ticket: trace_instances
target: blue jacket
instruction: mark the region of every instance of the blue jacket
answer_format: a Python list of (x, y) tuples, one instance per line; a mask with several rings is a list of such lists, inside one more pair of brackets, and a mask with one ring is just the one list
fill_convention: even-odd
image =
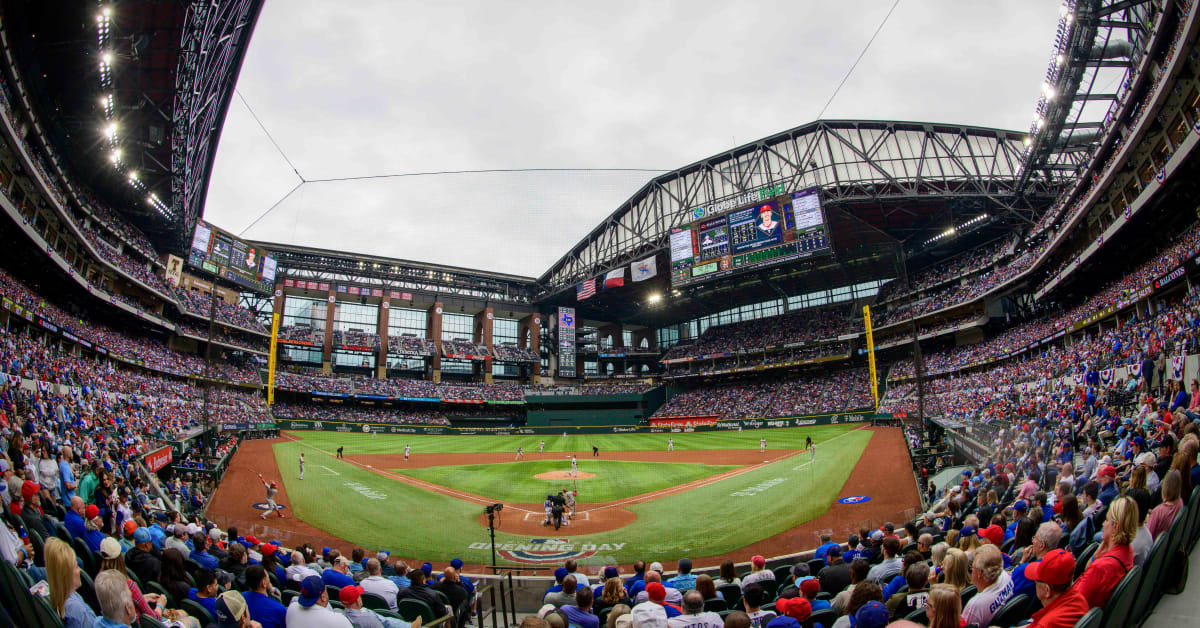
[(67, 510), (64, 520), (64, 524), (71, 536), (78, 538), (84, 538), (86, 535), (86, 529), (84, 520), (79, 514), (72, 510)]
[(246, 603), (251, 619), (258, 622), (265, 628), (286, 628), (286, 608), (279, 602), (267, 595), (255, 592), (244, 592), (243, 597)]

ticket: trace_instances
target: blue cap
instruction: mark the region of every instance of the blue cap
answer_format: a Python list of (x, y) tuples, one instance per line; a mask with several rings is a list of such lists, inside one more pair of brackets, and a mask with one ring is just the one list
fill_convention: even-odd
[(964, 525), (960, 532), (959, 537), (964, 538), (976, 535), (976, 530), (974, 526), (968, 525)]
[(421, 570), (428, 576), (432, 575), (433, 570), (431, 562), (424, 562), (421, 567)]
[(604, 571), (604, 575), (605, 579), (609, 579), (619, 577), (619, 572), (616, 566), (607, 566)]
[(134, 533), (133, 538), (135, 544), (139, 544), (151, 542), (152, 540), (151, 536), (147, 529), (139, 527)]
[(766, 626), (766, 628), (800, 628), (801, 624), (795, 619), (786, 615), (774, 617)]
[(1013, 504), (1013, 509), (1018, 512), (1027, 512), (1028, 508), (1027, 503), (1023, 500), (1018, 500)]
[(325, 590), (325, 586), (320, 576), (311, 575), (302, 580), (298, 602), (302, 607), (311, 607), (318, 601)]
[(556, 581), (561, 583), (569, 573), (565, 567), (558, 567), (554, 572), (554, 576)]
[(329, 554), (331, 548), (326, 546), (322, 548), (322, 554), (325, 555)]
[(1140, 446), (1144, 446), (1145, 442), (1144, 438), (1140, 436), (1136, 436), (1133, 440), (1133, 444)]
[(450, 562), (451, 567), (457, 570), (462, 569), (464, 562), (459, 558), (455, 558)]
[(890, 617), (889, 611), (884, 604), (878, 601), (870, 601), (861, 607), (855, 615), (857, 628), (883, 628), (889, 623)]

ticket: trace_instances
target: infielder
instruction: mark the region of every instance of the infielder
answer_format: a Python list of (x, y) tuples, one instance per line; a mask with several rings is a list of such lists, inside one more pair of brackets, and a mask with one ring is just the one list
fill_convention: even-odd
[(765, 436), (764, 438), (760, 438), (760, 453), (765, 453), (765, 449), (766, 445), (765, 440)]
[(305, 463), (304, 454), (300, 452), (299, 459), (299, 479), (303, 481), (305, 469)]
[(544, 452), (545, 442), (543, 439), (539, 444), (539, 454), (543, 453)]
[(810, 435), (806, 437), (806, 444), (805, 448), (812, 448), (814, 444), (812, 440)]
[(407, 462), (409, 459), (411, 450), (411, 446), (410, 444), (406, 444), (404, 452), (404, 460)]
[(667, 451), (673, 451), (674, 447), (673, 438), (669, 438), (668, 442)]
[(523, 458), (523, 447), (518, 447), (516, 454), (516, 460), (519, 460)]
[(278, 491), (276, 483), (273, 481), (268, 483), (261, 474), (258, 474), (258, 478), (263, 481), (266, 492), (266, 499), (269, 509), (262, 514), (261, 518), (265, 520), (272, 511), (281, 518), (285, 517), (279, 510), (274, 498)]
[(592, 447), (593, 453), (593, 457), (598, 457), (599, 453), (598, 447), (594, 445)]

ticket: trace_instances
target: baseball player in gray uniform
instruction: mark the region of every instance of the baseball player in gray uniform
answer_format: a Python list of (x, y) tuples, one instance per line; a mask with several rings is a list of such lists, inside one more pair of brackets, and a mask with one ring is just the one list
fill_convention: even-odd
[(304, 454), (300, 452), (299, 459), (299, 479), (303, 481), (305, 469), (305, 463)]
[(278, 491), (275, 481), (269, 482), (265, 481), (262, 475), (258, 473), (258, 478), (263, 481), (266, 492), (266, 502), (269, 508), (260, 517), (265, 520), (269, 514), (273, 512), (281, 518), (285, 516), (280, 512), (277, 504), (274, 499)]

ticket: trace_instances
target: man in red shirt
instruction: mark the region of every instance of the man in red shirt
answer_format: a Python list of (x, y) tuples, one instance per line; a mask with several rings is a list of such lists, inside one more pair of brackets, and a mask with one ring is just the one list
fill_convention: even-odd
[(1071, 553), (1060, 549), (1050, 551), (1040, 562), (1029, 563), (1025, 571), (1026, 577), (1036, 582), (1036, 593), (1043, 606), (1042, 610), (1034, 613), (1031, 628), (1072, 628), (1080, 618), (1090, 610), (1089, 604), (1077, 587), (1071, 587), (1071, 579), (1076, 563), (1075, 559)]

